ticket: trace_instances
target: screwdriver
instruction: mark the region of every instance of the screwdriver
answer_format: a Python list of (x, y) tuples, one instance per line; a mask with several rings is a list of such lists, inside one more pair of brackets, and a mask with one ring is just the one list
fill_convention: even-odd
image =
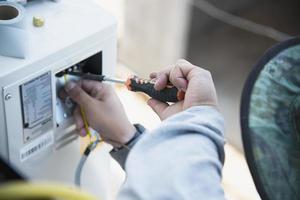
[(163, 102), (177, 102), (183, 100), (185, 96), (185, 92), (181, 90), (178, 90), (175, 86), (171, 85), (167, 85), (167, 87), (159, 91), (155, 90), (154, 87), (155, 81), (151, 80), (143, 79), (139, 78), (136, 76), (131, 76), (126, 79), (128, 80), (123, 80), (114, 78), (110, 78), (103, 75), (98, 75), (94, 74), (77, 72), (73, 71), (66, 72), (70, 75), (77, 76), (82, 77), (80, 78), (97, 81), (103, 82), (101, 81), (106, 81), (123, 84), (126, 85), (127, 89), (131, 91), (138, 92), (142, 92), (148, 95), (153, 98)]

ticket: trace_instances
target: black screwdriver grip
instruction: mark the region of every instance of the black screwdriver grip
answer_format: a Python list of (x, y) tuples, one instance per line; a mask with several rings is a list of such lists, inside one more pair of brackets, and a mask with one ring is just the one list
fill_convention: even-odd
[(175, 86), (168, 86), (165, 88), (159, 91), (155, 90), (154, 87), (154, 83), (153, 83), (149, 81), (141, 80), (137, 78), (131, 78), (127, 80), (127, 86), (129, 90), (138, 92), (142, 92), (148, 95), (153, 98), (163, 102), (177, 102), (183, 100), (184, 98), (185, 93), (183, 91), (179, 91)]

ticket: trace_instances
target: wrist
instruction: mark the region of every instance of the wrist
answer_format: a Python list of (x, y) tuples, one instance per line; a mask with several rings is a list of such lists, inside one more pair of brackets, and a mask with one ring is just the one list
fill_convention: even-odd
[(126, 160), (131, 148), (137, 143), (145, 132), (145, 128), (142, 125), (138, 124), (134, 124), (134, 126), (136, 129), (136, 131), (133, 137), (126, 143), (122, 146), (118, 148), (119, 147), (114, 147), (110, 152), (111, 156), (120, 164), (123, 169), (125, 169), (125, 164)]
[(118, 131), (117, 135), (118, 134), (119, 135), (117, 139), (115, 140), (117, 141), (112, 143), (112, 144), (114, 148), (118, 148), (123, 147), (121, 146), (129, 142), (135, 135), (135, 134), (137, 131), (134, 125), (130, 124), (126, 125), (128, 126), (122, 128), (122, 130)]
[(133, 136), (126, 142), (121, 144), (122, 143), (118, 143), (118, 145), (113, 145), (114, 152), (115, 151), (119, 151), (119, 150), (124, 148), (125, 147), (129, 150), (128, 148), (130, 148), (138, 141), (140, 137), (145, 131), (146, 130), (142, 125), (138, 124), (134, 124), (133, 126), (134, 126), (136, 131), (135, 132)]

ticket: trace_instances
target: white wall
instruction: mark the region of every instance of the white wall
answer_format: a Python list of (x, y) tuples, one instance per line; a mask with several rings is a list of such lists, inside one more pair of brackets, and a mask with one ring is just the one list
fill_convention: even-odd
[(186, 1), (180, 0), (153, 0), (149, 1), (131, 0), (126, 0), (124, 6), (125, 11), (124, 15), (125, 19), (124, 35), (120, 41), (119, 57), (121, 61), (143, 77), (148, 77), (150, 72), (158, 70), (162, 67), (172, 64), (185, 55), (189, 17), (189, 6)]

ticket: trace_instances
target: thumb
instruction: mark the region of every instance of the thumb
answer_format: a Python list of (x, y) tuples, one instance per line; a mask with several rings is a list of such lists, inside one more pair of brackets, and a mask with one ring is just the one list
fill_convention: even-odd
[(78, 104), (81, 106), (83, 106), (88, 103), (91, 99), (91, 98), (79, 85), (74, 82), (71, 81), (66, 84), (65, 89), (67, 93), (70, 97), (73, 100)]
[(149, 99), (147, 103), (160, 118), (161, 119), (163, 119), (163, 113), (165, 109), (169, 106), (167, 103), (162, 102), (152, 98), (150, 99)]

